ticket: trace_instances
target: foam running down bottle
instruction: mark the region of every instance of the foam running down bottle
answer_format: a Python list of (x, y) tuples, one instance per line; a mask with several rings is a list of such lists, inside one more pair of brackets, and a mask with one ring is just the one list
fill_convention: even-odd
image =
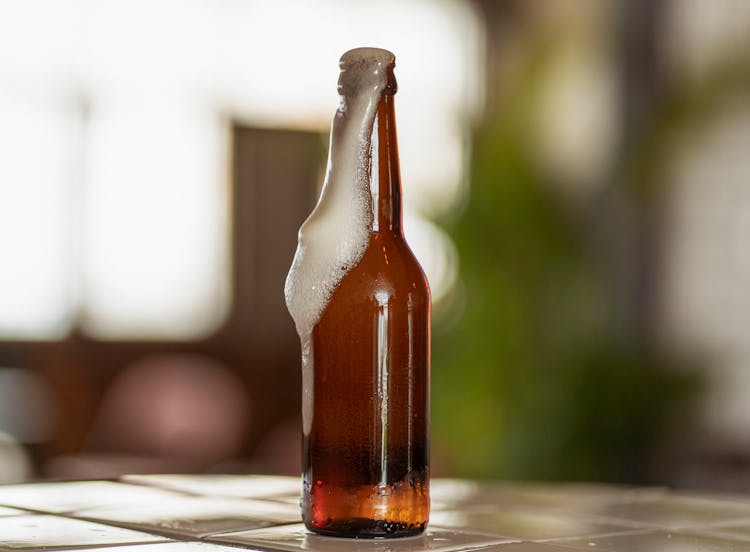
[(422, 533), (429, 517), (429, 290), (424, 274), (406, 242), (402, 231), (401, 190), (395, 122), (394, 99), (396, 83), (393, 73), (395, 58), (389, 51), (361, 47), (344, 54), (340, 61), (341, 72), (338, 88), (341, 100), (333, 121), (327, 173), (318, 204), (300, 229), (298, 247), (285, 286), (286, 301), (301, 340), (303, 381), (303, 472), (302, 517), (308, 529), (326, 535), (356, 537), (395, 537)]

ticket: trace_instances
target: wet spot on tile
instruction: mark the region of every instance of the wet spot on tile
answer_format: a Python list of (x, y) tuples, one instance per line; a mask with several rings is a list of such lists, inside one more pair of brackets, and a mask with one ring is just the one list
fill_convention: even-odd
[(451, 552), (460, 550), (475, 549), (514, 540), (497, 536), (442, 529), (428, 529), (424, 535), (402, 539), (381, 539), (377, 540), (365, 539), (349, 539), (326, 537), (310, 534), (302, 524), (210, 536), (211, 541), (253, 546), (263, 549), (268, 548), (276, 550), (293, 552), (303, 550), (314, 550), (320, 552), (413, 552), (420, 551)]

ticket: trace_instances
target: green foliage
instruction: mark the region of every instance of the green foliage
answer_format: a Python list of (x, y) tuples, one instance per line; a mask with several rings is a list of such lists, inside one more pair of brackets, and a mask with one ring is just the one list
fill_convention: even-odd
[(535, 169), (523, 130), (528, 96), (521, 94), (517, 103), (509, 102), (503, 117), (488, 116), (474, 136), (470, 175), (471, 195), (462, 216), (449, 229), (458, 247), (465, 304), (460, 319), (443, 332), (437, 330), (433, 348), (433, 443), (440, 462), (462, 476), (528, 479), (591, 479), (617, 481), (645, 481), (662, 445), (685, 423), (702, 382), (655, 347), (634, 337), (611, 320), (614, 291), (579, 214), (562, 204)]

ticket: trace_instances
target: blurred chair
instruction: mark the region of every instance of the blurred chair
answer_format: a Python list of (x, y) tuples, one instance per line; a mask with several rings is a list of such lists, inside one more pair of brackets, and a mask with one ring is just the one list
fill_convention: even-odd
[(212, 358), (195, 354), (162, 354), (145, 357), (131, 364), (116, 378), (105, 394), (88, 440), (88, 452), (51, 459), (47, 466), (47, 475), (59, 477), (113, 477), (129, 472), (168, 472), (205, 471), (218, 462), (239, 454), (248, 428), (250, 401), (242, 381), (225, 366)]

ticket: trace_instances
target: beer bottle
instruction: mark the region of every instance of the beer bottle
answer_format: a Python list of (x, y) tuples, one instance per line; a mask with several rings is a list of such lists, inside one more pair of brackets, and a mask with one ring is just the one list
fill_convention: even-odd
[(285, 285), (286, 301), (301, 339), (303, 380), (303, 464), (302, 517), (309, 530), (322, 534), (346, 537), (399, 537), (422, 533), (429, 516), (429, 397), (430, 297), (425, 275), (406, 242), (402, 228), (401, 191), (394, 108), (396, 81), (393, 74), (396, 58), (388, 51), (363, 47), (344, 54), (340, 61), (340, 104), (333, 121), (326, 178), (316, 207), (299, 230), (299, 245)]

